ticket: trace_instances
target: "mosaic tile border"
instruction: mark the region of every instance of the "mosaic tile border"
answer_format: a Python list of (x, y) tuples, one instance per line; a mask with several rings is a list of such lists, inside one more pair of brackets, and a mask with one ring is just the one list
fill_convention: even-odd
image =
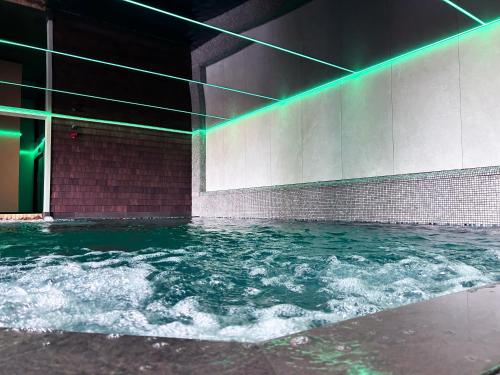
[(500, 175), (500, 166), (493, 166), (491, 167), (483, 167), (463, 169), (449, 170), (417, 173), (396, 175), (378, 176), (362, 178), (347, 179), (326, 181), (322, 181), (302, 183), (282, 185), (266, 186), (251, 188), (232, 189), (215, 191), (204, 192), (204, 194), (224, 194), (228, 192), (241, 192), (258, 189), (260, 190), (265, 189), (273, 190), (276, 189), (282, 190), (287, 189), (292, 189), (330, 186), (345, 185), (361, 183), (370, 183), (400, 180), (432, 179), (447, 178), (462, 178), (468, 176), (475, 176), (482, 175), (486, 176), (495, 175)]

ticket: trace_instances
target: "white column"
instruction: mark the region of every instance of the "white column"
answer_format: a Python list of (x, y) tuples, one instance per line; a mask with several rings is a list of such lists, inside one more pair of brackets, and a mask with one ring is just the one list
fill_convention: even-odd
[[(45, 143), (44, 166), (44, 187), (43, 210), (44, 217), (51, 215), (50, 206), (51, 182), (51, 150), (52, 118), (50, 115), (45, 118)], [(46, 54), (46, 89), (52, 89), (52, 53), (48, 52)], [(49, 18), (47, 21), (47, 50), (53, 50), (53, 21)], [(49, 114), (52, 113), (52, 93), (50, 90), (46, 90), (45, 99), (45, 109)]]

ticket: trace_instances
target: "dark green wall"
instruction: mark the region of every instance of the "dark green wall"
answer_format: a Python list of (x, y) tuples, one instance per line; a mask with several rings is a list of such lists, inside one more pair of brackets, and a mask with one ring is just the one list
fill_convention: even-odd
[[(33, 212), (34, 165), (33, 158), (30, 152), (21, 152), (19, 162), (19, 212)], [(22, 119), (20, 128), (22, 135), (20, 141), (20, 149), (24, 151), (31, 151), (36, 147), (35, 142), (35, 133), (34, 131), (35, 121), (28, 119)]]
[(21, 119), (21, 126), (20, 154), (19, 171), (19, 207), (18, 211), (22, 213), (41, 212), (43, 199), (43, 148), (41, 154), (35, 155), (32, 151), (42, 142), (44, 131), (44, 126), (42, 122), (28, 119)]

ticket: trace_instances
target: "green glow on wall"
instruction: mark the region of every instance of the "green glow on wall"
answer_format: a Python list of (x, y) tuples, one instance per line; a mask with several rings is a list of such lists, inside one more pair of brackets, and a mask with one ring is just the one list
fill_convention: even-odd
[(166, 15), (191, 23), (223, 33), (258, 44), (278, 50), (286, 53), (306, 59), (348, 72), (353, 72), (353, 70), (322, 60), (297, 52), (272, 44), (252, 38), (242, 34), (237, 33), (208, 24), (201, 22), (176, 14), (132, 0), (121, 0), (127, 3), (132, 4), (147, 9)]
[(340, 86), (350, 81), (361, 78), (371, 73), (388, 68), (392, 66), (417, 57), (429, 52), (437, 48), (445, 46), (463, 36), (469, 34), (488, 30), (500, 23), (500, 18), (490, 22), (459, 33), (441, 40), (389, 59), (343, 77), (325, 83), (294, 95), (279, 102), (270, 104), (238, 116), (232, 119), (217, 124), (205, 130), (196, 130), (192, 135), (208, 133), (231, 125), (235, 125), (241, 121), (269, 111), (283, 107), (287, 105), (315, 95), (325, 91), (325, 90)]
[(175, 112), (204, 117), (208, 118), (212, 118), (222, 120), (228, 120), (228, 118), (219, 116), (199, 113), (187, 111), (166, 107), (158, 106), (135, 102), (116, 99), (105, 97), (90, 95), (86, 94), (55, 89), (50, 89), (42, 87), (24, 84), (17, 83), (8, 81), (0, 80), (0, 84), (17, 86), (20, 87), (52, 92), (76, 96), (84, 97), (92, 99), (114, 102), (124, 104), (139, 106), (149, 108)]
[[(35, 184), (38, 188), (41, 182), (35, 181), (35, 165), (36, 157), (33, 151), (37, 145), (35, 141), (35, 127), (37, 127), (36, 121), (29, 119), (20, 119), (20, 129), (23, 135), (20, 139), (19, 163), (18, 192), (18, 212), (34, 212), (35, 210), (33, 205), (34, 201)], [(24, 101), (30, 102), (28, 99)]]
[(93, 118), (82, 117), (62, 114), (52, 113), (45, 111), (5, 106), (0, 105), (0, 112), (8, 113), (18, 115), (31, 116), (35, 116), (43, 118), (49, 117), (63, 119), (86, 122), (97, 123), (144, 129), (167, 132), (192, 135), (191, 131), (180, 130), (156, 126), (133, 123)]
[(0, 137), (7, 137), (18, 138), (22, 136), (22, 133), (18, 131), (6, 130), (1, 130), (0, 128)]
[(29, 156), (33, 158), (37, 157), (44, 147), (45, 145), (45, 139), (42, 139), (40, 143), (32, 150), (20, 150), (20, 154)]
[(471, 13), (449, 0), (441, 0), (451, 6), (465, 15), (469, 17), (482, 25), (485, 25), (486, 23), (482, 21), (482, 20), (475, 16)]
[(219, 85), (207, 83), (195, 80), (171, 75), (139, 68), (91, 58), (73, 54), (57, 51), (16, 42), (0, 38), (0, 44), (8, 45), (23, 48), (39, 51), (39, 52), (50, 53), (71, 58), (105, 65), (123, 69), (157, 76), (205, 86), (251, 96), (273, 101), (278, 101), (278, 99), (237, 89)]
[(34, 157), (36, 157), (40, 152), (41, 154), (42, 150), (45, 146), (45, 139), (44, 137), (41, 141), (35, 148), (32, 152)]

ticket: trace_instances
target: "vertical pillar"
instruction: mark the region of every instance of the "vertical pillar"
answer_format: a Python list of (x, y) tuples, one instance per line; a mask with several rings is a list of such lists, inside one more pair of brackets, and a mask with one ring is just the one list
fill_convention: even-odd
[[(202, 193), (206, 191), (206, 174), (205, 157), (206, 153), (205, 138), (205, 127), (206, 129), (205, 119), (201, 119), (197, 116), (192, 116), (192, 130), (194, 133), (192, 137), (192, 216), (201, 216)], [(202, 113), (206, 113), (204, 92), (204, 88), (199, 85), (190, 85), (193, 112), (194, 111)], [(206, 81), (206, 67), (194, 64), (192, 70), (193, 78), (199, 80)]]
[[(44, 167), (44, 180), (43, 213), (43, 217), (51, 216), (50, 198), (51, 194), (51, 162), (52, 118), (50, 114), (52, 113), (52, 92), (49, 90), (45, 90), (45, 109), (49, 114), (45, 120), (45, 144)], [(46, 52), (46, 89), (52, 89), (52, 52)], [(47, 21), (47, 50), (53, 50), (53, 20), (49, 17)]]

